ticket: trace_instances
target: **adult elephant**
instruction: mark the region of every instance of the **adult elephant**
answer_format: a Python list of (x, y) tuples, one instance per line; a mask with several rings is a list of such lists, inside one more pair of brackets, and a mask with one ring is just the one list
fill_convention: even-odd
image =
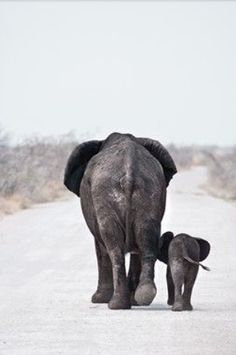
[[(81, 198), (82, 211), (90, 231), (94, 235), (98, 267), (98, 283), (97, 290), (92, 297), (92, 303), (108, 303), (109, 309), (128, 309), (132, 304), (147, 305), (151, 303), (156, 294), (156, 288), (154, 282), (154, 267), (159, 251), (159, 241), (161, 226), (161, 221), (165, 210), (166, 194), (166, 189), (172, 176), (177, 172), (176, 167), (168, 151), (157, 141), (146, 138), (137, 138), (129, 134), (112, 133), (103, 141), (94, 140), (85, 142), (77, 146), (69, 157), (65, 171), (64, 182), (66, 187)], [(126, 279), (125, 258), (126, 251), (131, 253), (128, 277)]]

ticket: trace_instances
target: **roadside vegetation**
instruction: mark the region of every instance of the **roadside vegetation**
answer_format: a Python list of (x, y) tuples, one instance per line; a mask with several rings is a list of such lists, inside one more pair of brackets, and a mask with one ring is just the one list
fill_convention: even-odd
[(58, 137), (34, 138), (26, 140), (20, 144), (12, 145), (9, 136), (0, 129), (0, 213), (9, 214), (23, 208), (27, 208), (35, 203), (48, 202), (64, 196), (66, 192), (63, 183), (63, 174), (67, 158), (74, 147), (77, 144), (72, 134), (68, 134), (63, 136)]
[[(68, 195), (63, 183), (63, 178), (64, 170), (68, 156), (74, 147), (79, 143), (72, 133), (58, 137), (34, 138), (28, 139), (17, 145), (13, 145), (9, 136), (4, 130), (0, 128), (0, 213), (9, 214), (23, 208), (27, 208), (35, 203), (48, 202)], [(178, 170), (189, 169), (194, 166), (201, 165), (205, 165), (208, 170), (208, 180), (205, 187), (208, 192), (217, 197), (229, 199), (236, 199), (236, 147), (226, 148), (220, 148), (216, 146), (183, 146), (181, 147), (171, 144), (167, 148), (175, 160)]]
[(207, 159), (208, 157), (208, 182), (206, 186), (207, 191), (212, 195), (221, 198), (227, 199), (236, 200), (236, 146), (226, 149), (218, 149), (216, 154), (208, 154)]
[(229, 147), (209, 146), (192, 146), (178, 147), (174, 145), (169, 145), (168, 149), (174, 159), (179, 170), (186, 169), (199, 165), (207, 167), (208, 178), (204, 187), (207, 192), (212, 195), (219, 198), (236, 200), (236, 146)]

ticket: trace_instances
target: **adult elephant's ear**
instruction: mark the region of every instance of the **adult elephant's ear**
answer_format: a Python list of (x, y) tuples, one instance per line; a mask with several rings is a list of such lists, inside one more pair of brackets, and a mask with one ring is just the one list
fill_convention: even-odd
[(64, 179), (64, 184), (67, 188), (78, 196), (80, 196), (80, 185), (87, 165), (89, 161), (92, 157), (98, 153), (103, 141), (93, 140), (82, 143), (74, 149), (69, 157), (65, 170)]
[(174, 236), (174, 235), (172, 232), (168, 231), (163, 234), (160, 239), (160, 252), (157, 258), (161, 261), (165, 263), (166, 264), (168, 264), (168, 251), (170, 242), (173, 240)]
[(173, 175), (177, 173), (177, 169), (173, 160), (171, 156), (165, 147), (158, 141), (147, 138), (137, 138), (138, 142), (146, 148), (160, 163), (162, 165), (166, 181), (166, 185), (168, 186), (171, 179), (172, 179)]
[(207, 241), (203, 239), (199, 238), (193, 238), (198, 242), (200, 249), (200, 254), (199, 261), (202, 261), (206, 259), (209, 254), (210, 250), (210, 243)]

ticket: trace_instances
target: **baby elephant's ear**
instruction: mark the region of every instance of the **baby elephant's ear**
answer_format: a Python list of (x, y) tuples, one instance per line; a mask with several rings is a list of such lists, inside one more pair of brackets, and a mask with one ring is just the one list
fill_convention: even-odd
[(167, 264), (168, 264), (168, 251), (169, 245), (173, 238), (174, 238), (174, 234), (172, 232), (168, 231), (163, 234), (160, 239), (160, 253), (158, 257), (158, 261), (159, 260)]
[(85, 171), (88, 163), (91, 158), (98, 153), (103, 141), (91, 140), (93, 141), (88, 141), (81, 144), (76, 147), (72, 152), (68, 160), (65, 170), (64, 179), (64, 183), (67, 188), (78, 196), (80, 196), (79, 189), (80, 191), (80, 185)]
[(173, 232), (169, 231), (168, 231), (164, 233), (163, 233), (160, 240), (161, 240), (161, 243), (166, 244), (168, 244), (169, 246), (169, 244), (174, 237), (174, 236)]
[(207, 241), (203, 239), (199, 238), (193, 238), (198, 242), (200, 249), (200, 257), (199, 261), (202, 261), (206, 259), (209, 254), (210, 250), (211, 246), (210, 248), (210, 243)]

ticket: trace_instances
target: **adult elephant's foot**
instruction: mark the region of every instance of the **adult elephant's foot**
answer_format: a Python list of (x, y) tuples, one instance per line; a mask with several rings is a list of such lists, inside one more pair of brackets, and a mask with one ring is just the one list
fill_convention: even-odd
[(131, 308), (131, 304), (129, 295), (126, 295), (114, 294), (110, 301), (109, 300), (108, 306), (109, 308), (114, 310), (117, 309), (129, 309)]
[(175, 302), (172, 307), (172, 311), (183, 311), (184, 307), (183, 309), (183, 303), (181, 302)]
[(192, 305), (189, 303), (184, 303), (183, 306), (183, 310), (185, 310), (192, 311), (193, 309)]
[(150, 305), (156, 295), (156, 287), (154, 283), (155, 282), (149, 281), (146, 283), (139, 284), (135, 292), (135, 297), (134, 295), (135, 300), (138, 304), (139, 305)]
[(130, 294), (130, 301), (132, 306), (139, 306), (139, 305), (135, 299), (135, 293), (133, 290)]
[(168, 305), (172, 306), (174, 303), (174, 299), (170, 298), (168, 298), (167, 303)]
[(91, 300), (93, 304), (94, 303), (107, 303), (111, 300), (113, 293), (113, 289), (98, 289), (93, 295)]

